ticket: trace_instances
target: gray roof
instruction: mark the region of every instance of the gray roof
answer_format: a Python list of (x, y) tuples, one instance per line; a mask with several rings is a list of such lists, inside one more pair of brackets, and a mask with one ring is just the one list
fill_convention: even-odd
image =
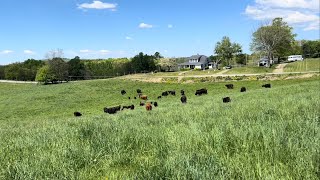
[[(180, 65), (199, 65), (208, 63), (208, 57), (204, 55), (194, 55), (188, 58), (185, 59), (187, 60), (183, 63), (179, 64)], [(196, 59), (200, 62), (189, 62), (190, 59)]]

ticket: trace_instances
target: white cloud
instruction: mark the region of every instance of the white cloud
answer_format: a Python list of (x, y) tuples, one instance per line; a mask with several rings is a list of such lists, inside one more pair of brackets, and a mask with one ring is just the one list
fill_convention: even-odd
[(168, 24), (168, 28), (173, 28), (173, 25), (172, 24)]
[(287, 0), (283, 1), (277, 0), (256, 0), (253, 6), (249, 5), (246, 7), (245, 14), (252, 18), (252, 19), (264, 21), (262, 20), (271, 20), (277, 17), (282, 17), (284, 21), (290, 25), (303, 28), (305, 30), (319, 30), (319, 23), (320, 19), (319, 14), (319, 0)]
[(132, 40), (132, 37), (126, 36), (128, 37), (125, 37), (126, 40)]
[(110, 54), (112, 52), (108, 50), (100, 50), (99, 53), (105, 55), (106, 54)]
[(11, 50), (2, 50), (4, 51), (0, 51), (0, 54), (9, 54), (15, 52)]
[(32, 55), (36, 53), (30, 50), (24, 50), (24, 52), (23, 50), (24, 54)]
[(85, 3), (78, 5), (78, 8), (81, 9), (109, 9), (113, 11), (115, 11), (117, 6), (117, 4), (111, 3), (106, 3), (99, 1), (94, 1), (91, 3)]
[(91, 53), (93, 51), (86, 49), (78, 51), (81, 53)]
[(139, 26), (139, 28), (148, 29), (149, 28), (153, 28), (153, 25), (148, 24), (144, 23), (140, 23)]

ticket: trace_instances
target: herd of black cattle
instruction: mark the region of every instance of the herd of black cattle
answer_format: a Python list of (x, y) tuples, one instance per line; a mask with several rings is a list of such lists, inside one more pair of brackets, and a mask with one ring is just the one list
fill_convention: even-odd
[[(113, 107), (106, 107), (104, 108), (104, 112), (110, 114), (114, 114), (125, 109), (135, 110), (135, 106), (133, 104), (128, 106), (122, 106), (121, 108), (121, 105)], [(140, 106), (145, 106), (146, 110), (148, 111), (152, 110), (152, 107), (157, 107), (159, 103), (155, 102), (146, 102), (140, 101)], [(171, 95), (175, 96), (177, 91), (171, 90), (170, 91), (166, 91), (162, 92), (161, 96), (158, 96), (157, 99)], [(137, 94), (139, 99), (146, 101), (148, 100), (148, 96), (142, 94), (142, 90), (138, 89), (137, 90)], [(187, 103), (187, 98), (184, 89), (180, 91), (181, 96), (180, 100), (183, 104)], [(206, 94), (208, 94), (206, 88), (201, 88), (203, 89), (196, 90), (195, 94), (196, 96), (200, 96)], [(227, 103), (231, 102), (231, 98), (229, 97), (223, 97), (222, 100), (223, 103)], [(234, 89), (234, 85), (232, 84), (226, 84), (227, 89)], [(79, 112), (74, 112), (74, 116), (78, 117), (83, 115)], [(261, 86), (263, 87), (268, 88), (271, 88), (271, 84), (265, 84)], [(246, 87), (241, 87), (240, 92), (246, 92)], [(120, 94), (125, 96), (126, 92), (125, 90), (121, 90)], [(129, 100), (132, 97), (128, 97)], [(135, 100), (138, 97), (134, 97)]]

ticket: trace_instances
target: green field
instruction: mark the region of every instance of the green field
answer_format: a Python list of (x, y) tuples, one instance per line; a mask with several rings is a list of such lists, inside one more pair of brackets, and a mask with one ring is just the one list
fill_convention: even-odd
[(320, 71), (320, 58), (316, 58), (314, 59), (307, 59), (303, 61), (300, 61), (289, 63), (284, 69), (285, 72), (297, 72), (314, 71)]
[(274, 66), (270, 68), (262, 67), (256, 67), (258, 66), (254, 67), (247, 66), (243, 67), (239, 67), (233, 68), (228, 71), (225, 73), (223, 74), (257, 74), (262, 73), (260, 74), (268, 73), (272, 73), (274, 69)]
[[(280, 81), (271, 81), (272, 89), (262, 89), (263, 81), (249, 81), (233, 82), (235, 89), (229, 91), (223, 86), (228, 83), (174, 84), (148, 83), (118, 80), (101, 80), (74, 82), (57, 85), (41, 85), (0, 83), (0, 179), (169, 179), (318, 179), (320, 175), (320, 154), (319, 77), (315, 78)], [(128, 96), (134, 97), (138, 87), (153, 100), (165, 90), (185, 90), (189, 102), (185, 105), (181, 104), (179, 95), (166, 97), (158, 101), (159, 106), (148, 112), (142, 107), (138, 107), (139, 100), (128, 100)], [(102, 108), (106, 106), (129, 105), (133, 103), (136, 107), (134, 111), (126, 110), (114, 115), (105, 114)], [(208, 95), (198, 97), (194, 95), (195, 90), (204, 87), (208, 88)], [(223, 104), (221, 98), (227, 96), (231, 97), (232, 103)], [(81, 111), (84, 115), (79, 118), (72, 117), (74, 111)], [(247, 93), (240, 93), (239, 89), (243, 86), (247, 87)], [(124, 88), (128, 94), (123, 96), (119, 93)]]

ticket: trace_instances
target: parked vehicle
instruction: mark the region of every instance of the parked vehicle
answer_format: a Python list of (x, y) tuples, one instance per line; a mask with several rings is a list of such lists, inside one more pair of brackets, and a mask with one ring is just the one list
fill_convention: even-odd
[(302, 55), (290, 55), (292, 56), (288, 56), (288, 61), (290, 62), (299, 61), (303, 61), (303, 59)]

